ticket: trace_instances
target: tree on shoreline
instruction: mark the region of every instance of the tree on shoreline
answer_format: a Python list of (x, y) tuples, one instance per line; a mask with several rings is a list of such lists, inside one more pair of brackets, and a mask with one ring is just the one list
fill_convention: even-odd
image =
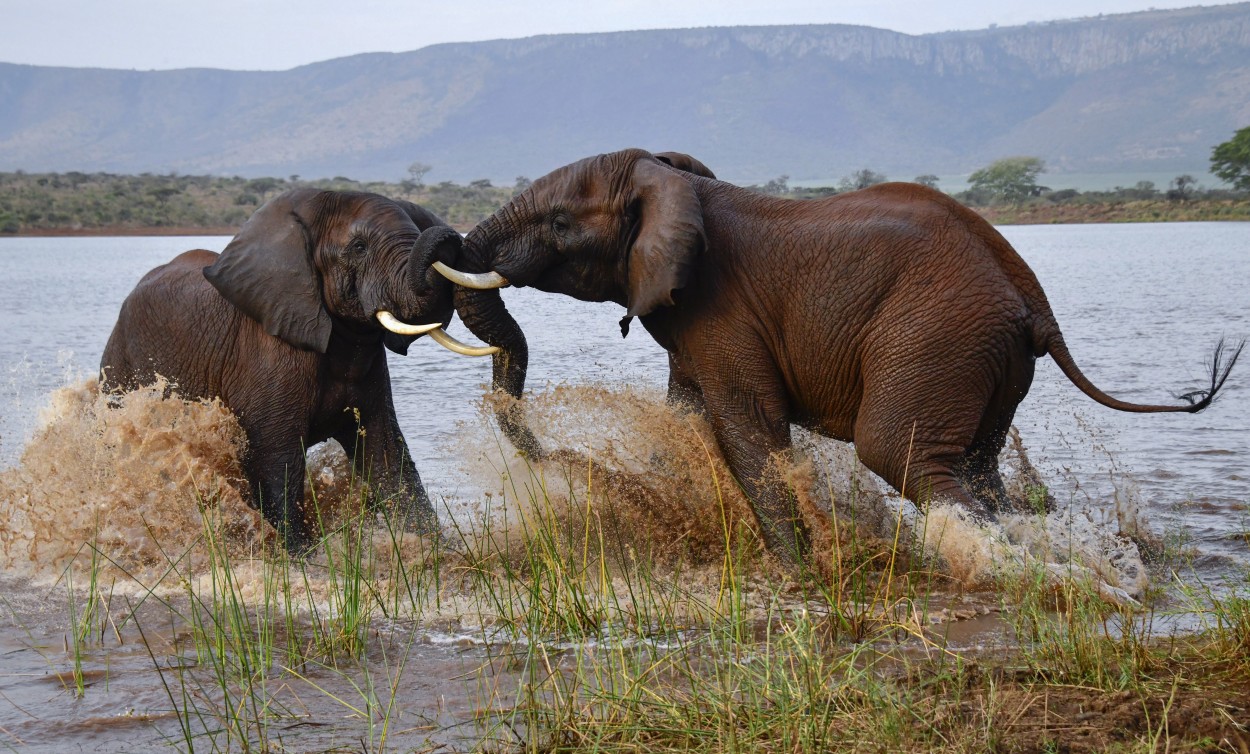
[(969, 193), (975, 196), (982, 196), (991, 201), (1000, 201), (1012, 204), (1018, 204), (1032, 197), (1040, 195), (1046, 188), (1037, 184), (1037, 176), (1045, 170), (1045, 164), (1040, 158), (1028, 156), (1020, 156), (1000, 159), (972, 173), (968, 180), (971, 187)]
[(850, 175), (842, 178), (838, 185), (839, 191), (851, 191), (863, 189), (887, 181), (887, 177), (883, 174), (879, 173), (867, 168), (863, 168), (854, 172)]
[(1193, 176), (1188, 174), (1184, 174), (1178, 176), (1170, 181), (1167, 193), (1167, 198), (1172, 201), (1189, 201), (1193, 196), (1196, 190), (1197, 182)]
[(434, 167), (420, 161), (415, 161), (407, 167), (407, 171), (410, 177), (410, 181), (418, 188), (424, 185), (424, 179), (427, 173)]
[(1235, 132), (1233, 138), (1216, 146), (1212, 152), (1211, 161), (1211, 172), (1239, 190), (1250, 191), (1250, 125)]

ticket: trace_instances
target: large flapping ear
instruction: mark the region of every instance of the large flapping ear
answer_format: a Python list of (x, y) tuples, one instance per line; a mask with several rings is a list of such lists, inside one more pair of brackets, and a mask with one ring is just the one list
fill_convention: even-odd
[(393, 200), (413, 221), (419, 230), (424, 231), (431, 227), (441, 225), (449, 225), (444, 220), (428, 210), (412, 202), (404, 200)]
[(692, 186), (678, 174), (652, 159), (643, 157), (636, 161), (633, 168), (632, 189), (640, 206), (640, 227), (629, 254), (628, 273), (628, 306), (627, 317), (644, 316), (658, 307), (673, 305), (673, 291), (684, 287), (694, 263), (705, 243), (701, 203)]
[(703, 177), (712, 179), (716, 179), (715, 174), (702, 162), (688, 154), (677, 152), (660, 152), (654, 154), (655, 158), (677, 169)]
[(321, 297), (319, 277), (312, 258), (312, 240), (301, 216), (318, 192), (307, 190), (298, 190), (282, 194), (265, 204), (254, 213), (220, 255), (217, 261), (203, 270), (205, 277), (231, 304), (263, 326), (268, 333), (298, 348), (324, 353), (328, 347), (332, 326)]

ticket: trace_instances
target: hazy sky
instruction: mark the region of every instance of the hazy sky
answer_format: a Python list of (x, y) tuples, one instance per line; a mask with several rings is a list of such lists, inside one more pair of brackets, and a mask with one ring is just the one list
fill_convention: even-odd
[(844, 23), (878, 27), (915, 34), (1136, 11), (1224, 3), (1164, 0), (946, 0), (545, 0), (541, 2), (510, 0), (284, 0), (0, 0), (0, 62), (87, 67), (154, 69), (209, 67), (236, 69), (281, 69), (362, 52), (410, 50), (436, 43), (522, 37), (540, 34), (638, 29), (759, 24)]

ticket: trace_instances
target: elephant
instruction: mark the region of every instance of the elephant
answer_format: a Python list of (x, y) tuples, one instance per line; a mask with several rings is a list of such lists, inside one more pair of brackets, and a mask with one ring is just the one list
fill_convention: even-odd
[(1208, 388), (1188, 393), (1184, 405), (1138, 405), (1110, 397), (1085, 377), (1072, 358), (1038, 279), (1007, 241), (985, 219), (941, 192), (913, 183), (887, 183), (818, 200), (779, 199), (681, 169), (641, 149), (630, 149), (579, 160), (542, 177), (467, 234), (459, 269), (434, 266), (459, 284), (480, 286), (473, 318), (463, 318), (475, 334), (502, 348), (495, 361), (513, 367), (504, 388), (523, 386), (524, 372), (508, 361), (525, 347), (492, 287), (523, 286), (624, 307), (623, 335), (634, 317), (670, 355), (669, 398), (690, 400), (704, 413), (731, 470), (753, 507), (766, 547), (784, 562), (801, 562), (809, 544), (793, 492), (768, 468), (773, 455), (790, 451), (792, 424), (853, 444), (861, 461), (905, 497), (922, 504), (938, 499), (961, 504), (977, 519), (988, 520), (1011, 506), (997, 463), (1017, 407), (1031, 386), (1036, 358), (1049, 354), (1076, 387), (1103, 406), (1130, 412), (1198, 412), (1212, 403), (1240, 353), (1217, 346)]
[(432, 259), (455, 260), (462, 237), (435, 215), (414, 204), (367, 193), (296, 189), (279, 195), (257, 209), (219, 255), (203, 249), (188, 251), (147, 273), (125, 300), (101, 359), (101, 388), (113, 394), (166, 378), (174, 391), (186, 398), (219, 399), (236, 415), (248, 442), (241, 461), (255, 504), (291, 553), (305, 553), (316, 541), (314, 522), (303, 501), (306, 448), (332, 437), (350, 454), (359, 477), (369, 480), (374, 502), (393, 500), (408, 527), (423, 532), (437, 531), (437, 518), (396, 420), (385, 348), (404, 355), (412, 341), (424, 333), (454, 350), (474, 352), (442, 331), (452, 313), (452, 285), (430, 270)]
[[(514, 400), (496, 409), (496, 418), (505, 435), (517, 449), (530, 459), (539, 460), (544, 456), (541, 446), (524, 422), (522, 405), (518, 403), (522, 396), (528, 365), (528, 347), (524, 334), (508, 312), (497, 290), (479, 281), (490, 279), (482, 276), (489, 271), (490, 260), (482, 255), (483, 247), (479, 246), (464, 247), (456, 269), (439, 259), (434, 264), (438, 271), (459, 283), (454, 291), (455, 310), (468, 329), (495, 349), (492, 365), (492, 391), (510, 396)], [(712, 179), (717, 177), (704, 163), (685, 153), (667, 151), (654, 153), (655, 159), (675, 169)], [(675, 397), (681, 393), (682, 385), (669, 383), (671, 394)], [(673, 355), (669, 353), (670, 374), (678, 374)]]

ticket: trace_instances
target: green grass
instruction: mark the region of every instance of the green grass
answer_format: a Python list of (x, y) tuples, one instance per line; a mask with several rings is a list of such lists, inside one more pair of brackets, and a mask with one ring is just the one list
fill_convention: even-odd
[[(180, 588), (146, 590), (168, 618), (168, 625), (138, 625), (178, 726), (168, 742), (187, 751), (300, 751), (299, 725), (325, 725), (306, 710), (332, 708), (346, 733), (337, 744), (370, 751), (414, 750), (424, 737), (400, 711), (422, 627), (450, 622), (476, 638), (478, 700), (471, 720), (476, 750), (536, 752), (1048, 751), (1062, 744), (1073, 750), (1157, 751), (1200, 746), (1213, 729), (1240, 735), (1235, 711), (1250, 703), (1250, 656), (1250, 598), (1233, 590), (1185, 589), (1180, 604), (1136, 607), (1108, 602), (1096, 586), (1076, 577), (1057, 581), (1043, 569), (1025, 569), (998, 585), (1004, 625), (999, 647), (953, 650), (937, 604), (963, 600), (919, 542), (865, 537), (853, 516), (833, 519), (832, 555), (824, 568), (792, 573), (772, 566), (718, 498), (724, 551), (707, 566), (652, 555), (644, 534), (609, 524), (622, 504), (597, 484), (594, 463), (581, 470), (531, 468), (472, 522), (450, 520), (442, 542), (419, 539), (364, 504), (367, 485), (353, 479), (349, 515), (319, 520), (323, 537), (317, 553), (301, 561), (275, 551), (234, 551), (211, 500), (202, 500), (204, 568), (192, 573), (187, 552), (166, 552), (164, 570)], [(79, 696), (91, 692), (83, 680), (83, 657), (103, 647), (103, 634), (120, 607), (98, 580), (102, 562), (92, 547), (84, 582), (66, 570), (68, 688)], [(1110, 705), (1107, 719), (1128, 733), (1100, 730), (1084, 749), (1056, 731), (1092, 725), (1079, 711)], [(1157, 630), (1158, 618), (1171, 608), (1199, 618), (1203, 625), (1181, 636)], [(159, 632), (174, 637), (172, 651), (161, 655), (149, 639)], [(1195, 698), (1210, 717), (1208, 728), (1183, 728), (1195, 717)], [(573, 485), (572, 475), (585, 472), (587, 485)], [(140, 622), (133, 603), (124, 619)], [(1232, 748), (1212, 738), (1211, 751)], [(1231, 717), (1219, 730), (1221, 708)]]

